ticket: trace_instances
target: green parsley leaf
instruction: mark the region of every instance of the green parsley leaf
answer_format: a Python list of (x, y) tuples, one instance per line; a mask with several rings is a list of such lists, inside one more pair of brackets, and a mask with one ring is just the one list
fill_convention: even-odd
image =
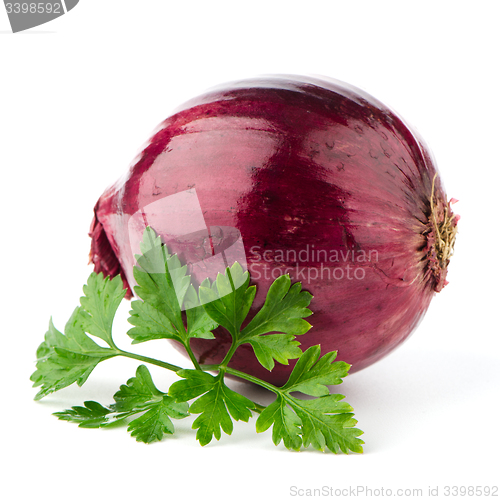
[(276, 400), (264, 409), (259, 416), (256, 422), (256, 429), (258, 433), (266, 431), (273, 424), (272, 437), (273, 442), (277, 446), (283, 440), (285, 447), (292, 450), (298, 451), (302, 445), (301, 429), (302, 421), (286, 404), (286, 402), (282, 396), (278, 395)]
[(112, 324), (117, 310), (126, 293), (120, 275), (116, 275), (111, 281), (109, 277), (104, 278), (102, 273), (98, 274), (92, 272), (86, 285), (83, 286), (84, 295), (80, 300), (83, 311), (82, 315), (84, 322), (84, 329), (88, 333), (102, 339), (112, 347), (114, 346), (112, 338)]
[[(304, 335), (312, 326), (302, 318), (309, 317), (312, 313), (308, 308), (313, 296), (307, 292), (301, 290), (301, 283), (296, 283), (291, 287), (290, 275), (283, 275), (275, 280), (269, 290), (264, 304), (247, 326), (241, 331), (239, 343), (250, 343), (259, 362), (270, 371), (274, 368), (274, 360), (286, 365), (289, 359), (299, 358), (302, 354), (299, 342), (294, 340), (296, 335)], [(270, 332), (283, 332), (279, 334), (264, 335)]]
[[(302, 420), (302, 432), (303, 446), (307, 448), (310, 444), (317, 450), (324, 451), (326, 447), (335, 454), (341, 452), (346, 453), (350, 451), (361, 453), (363, 441), (358, 438), (364, 432), (354, 427), (358, 421), (353, 418), (352, 407), (344, 403), (342, 407), (337, 399), (325, 395), (326, 400), (322, 401), (323, 397), (318, 400), (300, 400), (296, 398), (289, 397), (287, 402)], [(337, 395), (343, 398), (345, 396)]]
[[(219, 274), (216, 281), (212, 286), (204, 285), (200, 286), (200, 297), (204, 308), (208, 315), (229, 331), (238, 345), (249, 343), (252, 347), (257, 358), (262, 365), (269, 370), (274, 369), (274, 360), (287, 365), (289, 359), (299, 358), (302, 353), (299, 342), (295, 340), (295, 336), (305, 334), (312, 326), (303, 319), (313, 313), (307, 308), (312, 298), (308, 292), (301, 291), (301, 286), (299, 282), (292, 286), (289, 275), (280, 276), (271, 286), (268, 292), (265, 303), (246, 327), (240, 332), (241, 326), (249, 311), (253, 302), (256, 290), (255, 286), (249, 287), (250, 275), (236, 262), (231, 268), (227, 268), (225, 274)], [(276, 334), (270, 334), (270, 332), (281, 332)]]
[(185, 380), (176, 381), (169, 388), (168, 394), (176, 399), (176, 401), (184, 402), (195, 398), (205, 393), (211, 389), (214, 383), (214, 377), (209, 373), (198, 370), (191, 370), (186, 369), (177, 371), (177, 374)]
[(111, 408), (103, 407), (100, 403), (93, 401), (85, 401), (83, 406), (74, 406), (70, 409), (60, 412), (54, 413), (59, 419), (79, 424), (80, 427), (91, 428), (96, 428), (104, 426), (109, 422), (109, 415), (114, 412)]
[(126, 384), (121, 385), (119, 390), (114, 394), (115, 405), (115, 409), (119, 412), (134, 410), (151, 404), (160, 401), (165, 393), (158, 390), (155, 386), (150, 373), (146, 366), (140, 365), (137, 369), (135, 377), (130, 378)]
[[(256, 424), (257, 432), (263, 432), (273, 425), (273, 441), (276, 445), (282, 441), (288, 449), (298, 450), (301, 445), (305, 447), (311, 446), (323, 452), (326, 448), (335, 453), (351, 451), (361, 453), (363, 441), (359, 437), (363, 432), (355, 428), (357, 421), (353, 418), (352, 407), (343, 401), (344, 396), (337, 394), (330, 394), (326, 385), (339, 384), (343, 376), (347, 375), (349, 365), (343, 362), (334, 362), (337, 353), (328, 353), (320, 358), (320, 346), (311, 346), (298, 360), (286, 384), (278, 392), (276, 400), (259, 414)], [(319, 398), (303, 400), (291, 395), (291, 391), (298, 391), (306, 394), (320, 396)]]
[(153, 382), (149, 371), (146, 366), (140, 365), (137, 369), (136, 376), (128, 380), (126, 385), (122, 385), (119, 390), (114, 396), (115, 404), (113, 408), (118, 414), (118, 418), (123, 418), (143, 412), (141, 416), (132, 420), (128, 426), (128, 430), (137, 441), (149, 443), (163, 438), (164, 433), (173, 434), (175, 430), (170, 418), (181, 419), (188, 416), (188, 404), (184, 402), (177, 402), (171, 397), (157, 389)]
[[(186, 345), (190, 338), (201, 338), (210, 339), (215, 338), (211, 332), (219, 325), (211, 319), (200, 304), (198, 296), (193, 286), (190, 282), (190, 276), (186, 275), (187, 267), (181, 265), (177, 255), (170, 255), (167, 248), (149, 227), (145, 231), (141, 248), (143, 256), (136, 256), (138, 264), (134, 269), (134, 277), (139, 284), (134, 290), (143, 300), (132, 301), (132, 308), (128, 322), (134, 326), (127, 333), (133, 340), (132, 344), (158, 339), (171, 339), (176, 340)], [(186, 318), (187, 328), (183, 325), (182, 312), (183, 307), (186, 311)]]
[[(181, 313), (181, 306), (190, 283), (190, 276), (186, 274), (188, 266), (182, 266), (177, 255), (170, 255), (166, 246), (161, 241), (161, 237), (157, 236), (152, 228), (148, 227), (144, 230), (143, 241), (140, 246), (142, 255), (136, 255), (137, 263), (133, 271), (135, 280), (138, 284), (134, 289), (138, 296), (150, 306), (163, 314), (172, 325), (179, 336), (183, 336), (185, 331)], [(167, 329), (166, 335), (170, 335), (170, 329)], [(133, 331), (129, 333), (133, 338)]]
[(309, 292), (301, 291), (301, 283), (297, 282), (292, 287), (290, 276), (287, 274), (281, 276), (274, 281), (270, 287), (266, 297), (266, 301), (262, 307), (246, 327), (241, 331), (241, 338), (247, 338), (252, 337), (270, 332), (285, 332), (295, 335), (303, 335), (311, 328), (310, 324), (302, 318), (310, 316), (313, 312), (307, 308), (312, 300), (312, 296)]
[(127, 429), (138, 442), (150, 443), (156, 440), (161, 441), (163, 437), (164, 433), (170, 434), (174, 434), (174, 427), (170, 417), (177, 419), (187, 417), (187, 403), (184, 410), (180, 410), (180, 404), (176, 403), (174, 399), (164, 395), (160, 402), (150, 406), (149, 410), (131, 422)]
[(189, 338), (198, 338), (211, 339), (215, 338), (212, 332), (219, 325), (207, 313), (201, 304), (197, 293), (191, 284), (187, 291), (185, 299), (185, 306), (187, 322), (187, 333)]
[(94, 401), (86, 401), (83, 406), (73, 406), (70, 410), (54, 413), (59, 419), (79, 424), (80, 427), (94, 428), (115, 426), (129, 420), (134, 417), (128, 424), (128, 430), (137, 441), (147, 443), (162, 439), (165, 433), (174, 434), (174, 428), (171, 418), (180, 419), (188, 416), (188, 403), (178, 402), (173, 398), (158, 390), (153, 382), (149, 370), (142, 364), (137, 370), (136, 376), (128, 380), (126, 385), (122, 385), (119, 390), (114, 396), (115, 404), (105, 407)]
[(283, 365), (288, 365), (288, 359), (295, 359), (301, 357), (302, 351), (299, 347), (300, 342), (294, 340), (295, 335), (273, 334), (258, 336), (247, 341), (252, 347), (257, 358), (261, 365), (270, 371), (275, 367), (274, 359)]
[(216, 280), (211, 286), (205, 282), (200, 288), (200, 298), (204, 309), (211, 318), (230, 332), (237, 346), (247, 343), (251, 345), (258, 360), (267, 369), (271, 371), (274, 367), (274, 360), (287, 365), (289, 359), (295, 359), (301, 356), (300, 342), (295, 340), (295, 336), (305, 334), (312, 326), (302, 318), (309, 317), (312, 313), (307, 307), (313, 298), (309, 293), (301, 290), (301, 283), (295, 283), (292, 287), (289, 275), (284, 275), (275, 280), (268, 292), (265, 303), (245, 328), (240, 331), (243, 322), (247, 316), (255, 297), (256, 286), (249, 286), (250, 277), (248, 272), (244, 272), (239, 264), (235, 263), (231, 268), (227, 268), (225, 274), (219, 274)]
[(249, 311), (254, 299), (256, 291), (256, 286), (249, 286), (250, 276), (248, 272), (243, 272), (243, 269), (239, 263), (235, 262), (231, 268), (227, 268), (224, 274), (219, 273), (211, 288), (206, 281), (201, 285), (199, 291), (200, 301), (205, 311), (210, 317), (214, 321), (228, 330), (235, 339), (237, 340), (241, 326)]
[(147, 303), (140, 300), (132, 301), (128, 321), (133, 327), (126, 333), (133, 339), (132, 344), (135, 344), (152, 340), (163, 339), (170, 339), (181, 340), (181, 336), (174, 326), (164, 313)]
[(233, 430), (233, 423), (231, 417), (235, 420), (241, 420), (247, 422), (251, 415), (250, 410), (255, 408), (255, 404), (245, 397), (228, 388), (223, 382), (223, 372), (215, 376), (197, 370), (181, 370), (176, 373), (185, 379), (177, 382), (169, 388), (169, 394), (177, 401), (186, 401), (202, 395), (191, 404), (190, 413), (200, 413), (192, 425), (193, 429), (198, 429), (196, 436), (202, 446), (206, 445), (211, 442), (212, 438), (219, 440), (221, 436), (221, 429), (227, 434), (231, 434)]
[(342, 383), (342, 379), (348, 375), (350, 365), (341, 361), (334, 362), (337, 355), (337, 351), (330, 352), (319, 358), (321, 350), (319, 345), (315, 345), (306, 350), (297, 362), (287, 382), (282, 388), (288, 392), (296, 391), (313, 396), (324, 396), (329, 394), (328, 385), (336, 385)]
[[(68, 386), (76, 382), (80, 386), (84, 384), (90, 374), (99, 362), (119, 354), (115, 347), (112, 338), (112, 323), (117, 309), (126, 292), (123, 288), (123, 283), (119, 275), (111, 280), (107, 277), (93, 272), (89, 277), (87, 283), (83, 288), (84, 294), (80, 301), (81, 305), (73, 313), (66, 325), (64, 335), (55, 328), (51, 320), (44, 341), (37, 350), (37, 369), (31, 376), (34, 387), (42, 385), (41, 389), (34, 399), (38, 400), (51, 393)], [(105, 341), (111, 348), (102, 348), (86, 334), (91, 334)]]
[(45, 339), (37, 350), (37, 356), (36, 371), (30, 376), (34, 387), (42, 386), (40, 391), (35, 395), (35, 400), (39, 400), (51, 393), (66, 387), (76, 382), (80, 386), (82, 386), (98, 363), (117, 355), (116, 350), (101, 347), (85, 334), (84, 326), (87, 322), (85, 312), (82, 307), (77, 307), (66, 324), (64, 334), (58, 331), (50, 320), (48, 330), (45, 335)]

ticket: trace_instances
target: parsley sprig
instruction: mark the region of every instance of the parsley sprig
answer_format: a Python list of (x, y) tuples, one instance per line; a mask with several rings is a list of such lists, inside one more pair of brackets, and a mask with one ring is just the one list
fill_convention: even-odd
[[(124, 356), (174, 371), (180, 378), (164, 393), (157, 389), (146, 366), (141, 364), (132, 378), (115, 393), (113, 405), (105, 406), (92, 400), (53, 415), (86, 428), (108, 427), (125, 424), (136, 441), (151, 443), (175, 432), (172, 420), (197, 415), (192, 425), (201, 446), (220, 439), (222, 431), (230, 436), (233, 430), (233, 421), (247, 421), (257, 413), (256, 430), (260, 433), (272, 428), (272, 440), (278, 446), (281, 442), (290, 450), (312, 447), (321, 451), (329, 450), (335, 453), (362, 452), (361, 430), (357, 429), (352, 407), (343, 400), (345, 396), (330, 393), (329, 386), (340, 384), (350, 368), (345, 362), (336, 361), (336, 351), (321, 355), (320, 345), (313, 346), (303, 352), (295, 336), (304, 335), (312, 326), (304, 319), (313, 314), (308, 307), (313, 297), (285, 274), (270, 285), (264, 305), (243, 328), (255, 297), (256, 287), (250, 284), (250, 275), (236, 262), (212, 282), (205, 280), (197, 291), (178, 256), (170, 253), (151, 227), (145, 230), (134, 270), (136, 300), (132, 301), (128, 321), (133, 327), (127, 332), (133, 344), (160, 339), (174, 339), (184, 347), (194, 367), (188, 369), (120, 349), (113, 341), (112, 326), (116, 312), (126, 293), (119, 275), (112, 279), (92, 272), (83, 290), (84, 294), (62, 332), (56, 329), (51, 320), (44, 340), (37, 350), (36, 370), (31, 377), (35, 387), (40, 387), (35, 401), (74, 383), (82, 386), (98, 363), (117, 356)], [(297, 360), (287, 382), (281, 388), (229, 366), (230, 359), (242, 344), (249, 344), (261, 365), (271, 371), (277, 362), (286, 365), (293, 359)], [(232, 336), (232, 345), (219, 365), (200, 365), (189, 345), (192, 338), (214, 339), (213, 330), (220, 325)], [(226, 374), (252, 382), (274, 393), (277, 397), (269, 406), (261, 406), (226, 385)], [(91, 338), (96, 336), (107, 344), (102, 347)]]

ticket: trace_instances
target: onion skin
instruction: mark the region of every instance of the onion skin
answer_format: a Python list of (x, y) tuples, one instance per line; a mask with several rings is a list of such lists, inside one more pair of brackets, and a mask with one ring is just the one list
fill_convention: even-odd
[[(253, 284), (258, 285), (256, 298), (248, 319), (261, 307), (272, 280), (286, 271), (314, 296), (308, 320), (314, 328), (298, 339), (303, 349), (319, 343), (323, 352), (338, 350), (338, 358), (351, 364), (353, 373), (381, 359), (407, 339), (424, 315), (435, 293), (445, 286), (449, 253), (440, 259), (436, 249), (436, 224), (443, 223), (446, 213), (453, 231), (457, 225), (429, 150), (415, 132), (391, 110), (363, 91), (337, 81), (298, 77), (269, 77), (224, 85), (189, 102), (159, 126), (124, 178), (106, 190), (97, 203), (90, 233), (92, 239), (91, 258), (96, 270), (112, 276), (120, 272), (127, 287), (132, 278), (133, 257), (130, 249), (128, 220), (137, 210), (161, 198), (195, 187), (207, 226), (228, 226), (237, 228), (242, 236)], [(278, 363), (270, 373), (257, 362), (250, 345), (241, 346), (229, 365), (275, 384), (285, 383), (294, 363), (287, 366)], [(192, 339), (192, 348), (201, 364), (220, 363), (232, 340), (226, 331), (218, 327), (215, 340)], [(319, 256), (311, 255), (313, 249), (327, 251)], [(328, 261), (337, 250), (337, 262)], [(325, 269), (330, 268), (330, 280)]]

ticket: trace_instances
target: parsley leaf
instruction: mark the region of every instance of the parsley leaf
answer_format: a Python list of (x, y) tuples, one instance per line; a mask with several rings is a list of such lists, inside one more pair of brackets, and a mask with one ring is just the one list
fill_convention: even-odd
[(208, 281), (203, 282), (199, 290), (200, 300), (204, 309), (211, 318), (230, 332), (233, 338), (237, 338), (242, 324), (248, 313), (255, 297), (256, 290), (255, 286), (249, 286), (250, 276), (248, 272), (243, 272), (242, 266), (236, 261), (231, 268), (226, 268), (225, 274), (219, 273), (212, 286), (209, 286)]
[(287, 365), (289, 359), (295, 359), (301, 356), (300, 342), (295, 340), (295, 336), (305, 334), (312, 326), (303, 319), (313, 313), (307, 308), (313, 298), (309, 293), (301, 290), (301, 283), (295, 283), (292, 287), (289, 275), (284, 275), (275, 280), (268, 292), (265, 303), (244, 329), (240, 329), (251, 308), (256, 292), (256, 286), (249, 286), (250, 278), (248, 271), (244, 273), (240, 264), (235, 263), (231, 268), (227, 268), (225, 274), (219, 274), (212, 286), (203, 283), (200, 289), (200, 297), (202, 305), (210, 317), (230, 332), (236, 347), (245, 343), (250, 343), (259, 362), (268, 370), (274, 369), (274, 360)]
[[(84, 384), (90, 374), (99, 362), (119, 354), (118, 350), (114, 344), (112, 338), (111, 326), (117, 309), (126, 292), (123, 288), (123, 283), (119, 275), (111, 280), (107, 277), (93, 272), (89, 277), (87, 283), (83, 288), (84, 294), (80, 301), (82, 305), (75, 309), (67, 323), (63, 334), (56, 329), (51, 320), (44, 340), (37, 350), (37, 359), (36, 370), (31, 377), (34, 387), (43, 386), (34, 399), (38, 400), (51, 393), (68, 386), (76, 382), (80, 386)], [(106, 348), (100, 346), (86, 334), (91, 334), (104, 340), (110, 347)]]
[(177, 402), (171, 397), (157, 389), (153, 382), (149, 371), (144, 365), (140, 365), (137, 370), (136, 375), (127, 381), (114, 396), (115, 403), (106, 408), (96, 401), (86, 401), (83, 406), (73, 406), (70, 410), (54, 413), (59, 419), (79, 424), (80, 427), (94, 428), (101, 427), (108, 427), (128, 421), (131, 417), (136, 416), (128, 425), (128, 430), (137, 441), (147, 443), (162, 439), (165, 433), (174, 434), (174, 428), (171, 418), (180, 419), (188, 416), (188, 404), (183, 402)]
[(264, 304), (247, 326), (241, 331), (241, 338), (252, 337), (270, 332), (285, 332), (295, 335), (301, 335), (307, 332), (312, 326), (302, 318), (310, 316), (313, 312), (307, 309), (312, 299), (312, 294), (301, 290), (301, 284), (298, 282), (291, 286), (291, 280), (289, 274), (281, 276), (274, 281), (270, 287)]
[(87, 283), (83, 288), (84, 296), (79, 300), (83, 309), (82, 316), (84, 320), (84, 329), (88, 333), (104, 340), (111, 347), (115, 346), (112, 339), (112, 325), (117, 309), (126, 293), (126, 289), (123, 288), (123, 282), (119, 274), (111, 280), (109, 277), (104, 278), (102, 274), (91, 273)]
[[(302, 353), (299, 342), (294, 340), (295, 336), (305, 334), (312, 326), (302, 318), (309, 317), (313, 313), (308, 308), (313, 296), (307, 292), (301, 290), (301, 283), (296, 283), (291, 287), (290, 275), (283, 275), (275, 280), (269, 290), (264, 304), (247, 326), (240, 332), (240, 343), (250, 343), (259, 362), (270, 371), (274, 368), (274, 360), (287, 365), (289, 359), (299, 358)], [(284, 332), (281, 334), (263, 335), (270, 332)]]
[(363, 432), (353, 426), (358, 422), (353, 418), (352, 407), (346, 403), (338, 402), (345, 397), (341, 395), (331, 395), (312, 400), (300, 400), (290, 396), (287, 402), (302, 420), (302, 432), (303, 446), (307, 447), (311, 444), (317, 450), (324, 451), (326, 447), (334, 453), (347, 453), (351, 451), (361, 453), (363, 441), (358, 438)]
[(85, 401), (83, 406), (74, 406), (70, 409), (60, 412), (54, 413), (59, 419), (79, 424), (80, 427), (89, 428), (95, 428), (102, 427), (108, 424), (109, 415), (113, 413), (113, 409), (102, 406), (100, 403), (93, 401)]
[(128, 321), (133, 327), (126, 333), (133, 339), (131, 344), (135, 344), (152, 340), (163, 339), (171, 339), (180, 340), (180, 335), (166, 315), (146, 302), (136, 300), (131, 303), (130, 315)]
[(186, 403), (185, 409), (181, 409), (179, 403), (176, 403), (174, 399), (164, 395), (163, 398), (156, 404), (150, 406), (149, 410), (131, 422), (127, 429), (138, 442), (150, 443), (156, 440), (161, 441), (165, 433), (174, 434), (174, 427), (170, 418), (180, 419), (188, 416)]
[[(277, 446), (282, 440), (286, 448), (296, 450), (310, 445), (321, 452), (326, 448), (335, 453), (362, 452), (363, 441), (358, 437), (363, 433), (354, 427), (357, 422), (353, 417), (352, 407), (343, 401), (344, 396), (337, 394), (330, 394), (326, 385), (339, 384), (348, 371), (349, 365), (343, 362), (335, 362), (336, 352), (328, 353), (320, 358), (320, 346), (312, 346), (304, 352), (297, 362), (286, 384), (277, 391), (277, 399), (262, 411), (257, 420), (256, 425), (257, 432), (263, 432), (273, 425), (273, 441)], [(314, 399), (300, 399), (291, 395), (292, 390), (321, 397)]]
[[(200, 304), (198, 296), (187, 274), (187, 266), (182, 266), (176, 254), (170, 255), (167, 248), (149, 226), (145, 231), (141, 245), (142, 256), (137, 256), (137, 265), (134, 269), (134, 276), (138, 284), (135, 288), (135, 292), (142, 300), (133, 301), (128, 322), (134, 326), (127, 333), (133, 340), (132, 344), (158, 339), (174, 339), (187, 346), (188, 338), (214, 338), (211, 331), (219, 325), (209, 317)], [(182, 308), (186, 308), (187, 328), (183, 325)]]
[(37, 356), (36, 371), (32, 374), (30, 379), (34, 382), (33, 387), (42, 386), (40, 390), (35, 396), (35, 400), (39, 400), (51, 393), (66, 387), (76, 382), (80, 386), (82, 386), (98, 363), (117, 355), (116, 350), (101, 347), (85, 334), (84, 326), (86, 319), (82, 307), (78, 307), (74, 311), (65, 327), (64, 334), (58, 331), (50, 320), (48, 330), (45, 335), (45, 339), (37, 350)]
[(176, 373), (185, 379), (171, 385), (168, 393), (178, 401), (187, 401), (202, 395), (191, 404), (190, 413), (200, 414), (193, 423), (193, 429), (198, 429), (196, 436), (202, 446), (206, 445), (211, 442), (212, 438), (219, 440), (221, 436), (221, 429), (227, 434), (231, 434), (233, 430), (233, 423), (231, 417), (235, 420), (241, 420), (247, 422), (251, 415), (250, 410), (255, 408), (255, 404), (250, 400), (230, 389), (224, 384), (222, 371), (216, 376), (197, 370), (181, 370)]
[(215, 338), (212, 332), (218, 325), (206, 312), (201, 304), (197, 293), (191, 284), (186, 293), (185, 304), (187, 323), (187, 334), (189, 338), (198, 338), (211, 339)]
[(177, 255), (170, 255), (166, 246), (161, 241), (161, 237), (157, 236), (152, 228), (147, 227), (144, 232), (143, 240), (140, 246), (142, 255), (136, 255), (137, 263), (133, 270), (134, 278), (138, 284), (134, 289), (136, 293), (145, 303), (159, 311), (171, 322), (178, 335), (185, 331), (181, 314), (181, 305), (190, 283), (190, 277), (187, 273), (187, 266), (182, 266)]
[(278, 394), (277, 399), (263, 410), (256, 421), (256, 426), (257, 432), (263, 432), (273, 425), (272, 436), (272, 440), (276, 446), (283, 440), (285, 447), (292, 450), (299, 451), (302, 445), (301, 430), (302, 420), (286, 404), (286, 402), (282, 396)]
[(334, 362), (337, 355), (336, 351), (329, 352), (320, 358), (320, 346), (316, 345), (311, 347), (305, 351), (296, 364), (286, 383), (282, 388), (288, 392), (296, 391), (313, 396), (324, 396), (329, 394), (328, 385), (337, 385), (342, 383), (343, 378), (347, 376), (349, 371), (350, 365), (341, 361)]
[(115, 407), (118, 412), (128, 411), (140, 408), (144, 405), (149, 405), (153, 402), (157, 402), (166, 394), (158, 390), (155, 386), (149, 371), (146, 366), (140, 365), (137, 369), (136, 376), (129, 379), (126, 384), (121, 385), (119, 390), (114, 394)]
[(295, 335), (274, 334), (268, 335), (257, 336), (247, 341), (252, 347), (257, 358), (261, 365), (270, 371), (275, 367), (274, 359), (283, 365), (288, 365), (288, 359), (295, 359), (301, 357), (302, 351), (299, 347), (300, 342), (294, 340)]

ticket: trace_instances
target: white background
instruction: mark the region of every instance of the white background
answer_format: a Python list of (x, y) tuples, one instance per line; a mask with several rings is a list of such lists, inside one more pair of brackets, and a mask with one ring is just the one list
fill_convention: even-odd
[[(5, 11), (0, 5), (0, 145), (2, 226), (1, 235), (1, 408), (2, 490), (11, 498), (188, 498), (289, 498), (292, 485), (302, 489), (328, 487), (410, 488), (438, 487), (443, 499), (445, 485), (499, 486), (499, 334), (498, 209), (500, 104), (498, 8), (495, 1), (272, 1), (167, 1), (84, 0), (64, 17), (24, 33), (12, 35)], [(309, 450), (297, 453), (272, 445), (270, 433), (256, 435), (254, 422), (236, 424), (233, 434), (203, 448), (195, 441), (190, 419), (175, 421), (177, 436), (148, 446), (131, 439), (124, 429), (88, 430), (57, 420), (51, 413), (92, 398), (108, 404), (119, 385), (134, 374), (137, 362), (118, 358), (99, 365), (83, 388), (70, 387), (35, 404), (29, 376), (34, 370), (35, 351), (42, 339), (51, 315), (60, 330), (77, 303), (88, 274), (89, 228), (94, 204), (105, 188), (122, 174), (156, 125), (186, 100), (219, 83), (269, 73), (328, 75), (358, 86), (394, 108), (418, 130), (434, 152), (449, 195), (461, 200), (454, 208), (461, 216), (455, 255), (449, 269), (449, 286), (435, 298), (421, 326), (401, 348), (379, 363), (347, 378), (340, 388), (354, 408), (366, 442), (364, 455), (337, 455)], [(178, 363), (186, 363), (167, 343), (138, 345), (136, 350)], [(119, 311), (116, 328), (118, 344), (128, 349), (127, 304)], [(153, 367), (151, 371), (160, 389), (166, 389), (176, 376)], [(260, 398), (243, 387), (245, 394)]]

